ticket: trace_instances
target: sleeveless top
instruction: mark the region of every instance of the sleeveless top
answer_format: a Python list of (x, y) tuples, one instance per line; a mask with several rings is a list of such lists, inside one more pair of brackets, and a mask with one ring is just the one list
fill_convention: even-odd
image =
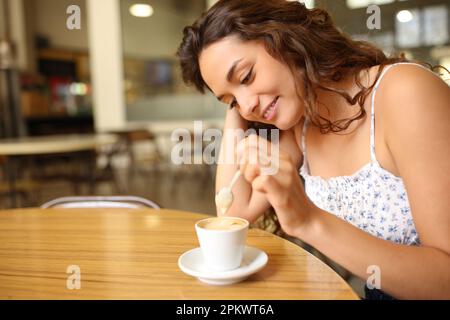
[(307, 157), (305, 135), (308, 123), (305, 121), (302, 138), (303, 163), (300, 169), (300, 175), (304, 178), (306, 194), (316, 206), (328, 212), (377, 237), (400, 244), (409, 245), (419, 245), (420, 241), (414, 224), (407, 193), (402, 178), (398, 177), (381, 167), (376, 158), (374, 133), (374, 105), (376, 92), (382, 78), (390, 68), (401, 63), (396, 63), (385, 67), (373, 89), (371, 100), (370, 149), (371, 161), (351, 175), (326, 178), (310, 175)]

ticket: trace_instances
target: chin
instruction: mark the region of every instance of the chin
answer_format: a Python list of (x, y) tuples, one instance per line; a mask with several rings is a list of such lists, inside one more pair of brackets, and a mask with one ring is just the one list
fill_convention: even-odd
[(282, 123), (278, 121), (273, 121), (269, 122), (265, 121), (264, 122), (260, 121), (260, 123), (263, 123), (268, 125), (275, 126), (277, 129), (282, 130), (288, 130), (289, 128), (289, 126), (287, 127)]
[(280, 130), (284, 130), (282, 131), (286, 130), (289, 130), (290, 128), (291, 127), (278, 123), (274, 123), (274, 125)]
[(299, 122), (293, 121), (289, 121), (289, 119), (281, 119), (273, 123), (278, 129), (283, 130), (288, 130), (293, 128)]
[[(303, 110), (299, 110), (298, 107), (296, 108), (286, 108), (283, 112), (279, 112), (277, 116), (278, 117), (274, 119), (273, 125), (274, 125), (281, 130), (289, 130), (293, 128), (299, 123), (301, 119), (304, 114)], [(280, 111), (282, 110), (277, 110)]]

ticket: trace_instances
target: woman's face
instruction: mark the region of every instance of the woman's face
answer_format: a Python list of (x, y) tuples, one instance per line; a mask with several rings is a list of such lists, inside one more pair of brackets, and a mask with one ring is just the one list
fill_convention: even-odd
[[(242, 117), (248, 120), (271, 124), (283, 130), (290, 129), (299, 122), (304, 113), (304, 104), (297, 94), (293, 75), (288, 67), (269, 55), (262, 43), (258, 41), (242, 41), (236, 36), (229, 36), (206, 47), (202, 52), (199, 58), (200, 71), (203, 78), (206, 83), (220, 101), (237, 108)], [(303, 96), (303, 88), (299, 88), (299, 94)]]

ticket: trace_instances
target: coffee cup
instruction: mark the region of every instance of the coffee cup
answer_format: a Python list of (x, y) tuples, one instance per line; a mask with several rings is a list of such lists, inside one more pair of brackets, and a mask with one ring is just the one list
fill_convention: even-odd
[(201, 220), (196, 223), (195, 227), (205, 265), (209, 269), (215, 271), (227, 271), (235, 269), (241, 265), (249, 226), (249, 222), (245, 219), (233, 217), (225, 217), (214, 217)]

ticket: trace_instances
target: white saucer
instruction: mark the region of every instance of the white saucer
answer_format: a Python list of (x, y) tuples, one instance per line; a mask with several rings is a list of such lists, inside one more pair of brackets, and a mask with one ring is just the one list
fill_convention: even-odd
[(222, 271), (224, 272), (209, 270), (203, 263), (203, 258), (201, 250), (199, 247), (188, 251), (181, 255), (178, 261), (178, 265), (182, 271), (189, 275), (196, 277), (203, 282), (214, 285), (227, 285), (239, 282), (243, 280), (252, 274), (262, 269), (268, 263), (268, 257), (266, 253), (256, 248), (247, 246), (246, 245), (244, 253), (243, 262), (239, 268), (228, 271)]

